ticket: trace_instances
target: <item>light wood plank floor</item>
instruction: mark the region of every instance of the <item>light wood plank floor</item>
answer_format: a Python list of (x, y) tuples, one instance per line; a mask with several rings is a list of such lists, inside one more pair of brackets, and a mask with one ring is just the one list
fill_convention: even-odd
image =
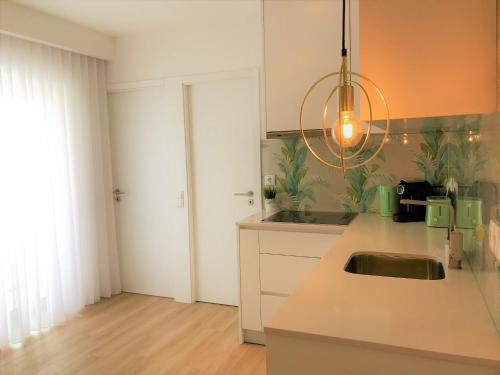
[(119, 375), (138, 374), (201, 374), (205, 375), (246, 374), (258, 375), (265, 374), (265, 349), (262, 345), (238, 344), (237, 319), (237, 308), (204, 303), (183, 304), (164, 298), (124, 293), (90, 306), (64, 323), (38, 336), (28, 338), (21, 349), (0, 349), (0, 375), (28, 374), (54, 375), (65, 374)]

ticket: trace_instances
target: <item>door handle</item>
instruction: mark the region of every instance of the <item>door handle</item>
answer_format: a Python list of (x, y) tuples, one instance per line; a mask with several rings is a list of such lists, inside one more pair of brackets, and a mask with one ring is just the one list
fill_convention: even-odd
[(123, 195), (126, 193), (124, 192), (123, 192), (119, 189), (117, 188), (113, 190), (113, 193), (115, 201), (120, 202), (121, 200), (121, 195)]
[(255, 193), (251, 190), (247, 191), (249, 192), (241, 193), (234, 193), (235, 196), (245, 196), (252, 197), (254, 194)]

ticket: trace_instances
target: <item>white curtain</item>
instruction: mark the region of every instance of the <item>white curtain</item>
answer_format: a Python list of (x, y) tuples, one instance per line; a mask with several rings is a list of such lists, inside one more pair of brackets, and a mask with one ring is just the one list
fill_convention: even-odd
[(25, 336), (61, 322), (67, 315), (99, 300), (101, 296), (107, 297), (120, 292), (120, 285), (114, 224), (105, 79), (105, 65), (103, 61), (5, 35), (0, 35), (0, 345), (20, 343)]

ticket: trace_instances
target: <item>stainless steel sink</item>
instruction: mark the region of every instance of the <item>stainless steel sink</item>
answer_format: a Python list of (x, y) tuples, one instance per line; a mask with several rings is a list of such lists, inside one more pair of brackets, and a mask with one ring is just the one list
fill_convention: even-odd
[(355, 274), (373, 275), (379, 276), (405, 278), (429, 280), (438, 280), (446, 278), (442, 263), (432, 258), (410, 255), (372, 252), (353, 253), (345, 266), (345, 271)]

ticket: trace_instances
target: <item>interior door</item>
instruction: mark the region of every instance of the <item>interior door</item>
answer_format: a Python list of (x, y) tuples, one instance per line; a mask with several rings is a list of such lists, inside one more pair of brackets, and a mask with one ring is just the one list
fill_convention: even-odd
[(201, 301), (231, 305), (238, 305), (237, 256), (237, 241), (235, 221), (261, 210), (260, 179), (260, 130), (257, 77), (238, 78), (196, 83), (189, 86), (188, 95), (190, 123), (191, 181), (195, 260), (197, 300)]
[(172, 253), (169, 248), (169, 240), (175, 208), (169, 198), (179, 193), (172, 190), (173, 181), (168, 177), (172, 158), (170, 154), (168, 123), (168, 98), (163, 87), (153, 87), (126, 92), (113, 93), (109, 95), (111, 145), (112, 149), (114, 188), (123, 192), (119, 202), (115, 201), (115, 209), (123, 291), (169, 297), (174, 296), (173, 281), (174, 276)]

